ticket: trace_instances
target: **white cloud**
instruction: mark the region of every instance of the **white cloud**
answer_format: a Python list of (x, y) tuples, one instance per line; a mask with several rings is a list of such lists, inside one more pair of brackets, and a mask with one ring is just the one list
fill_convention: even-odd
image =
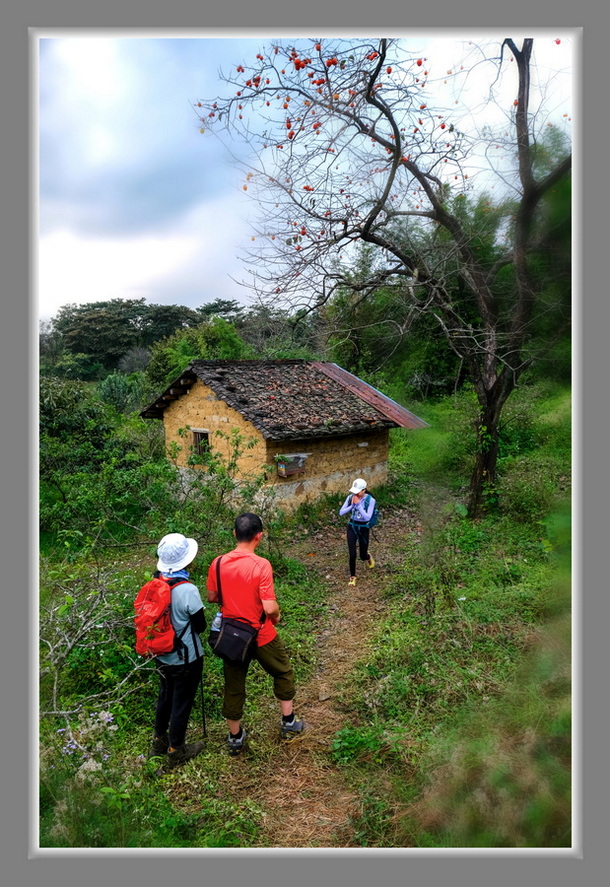
[(71, 302), (82, 304), (114, 298), (137, 298), (147, 295), (154, 284), (169, 277), (186, 262), (191, 261), (197, 247), (196, 240), (177, 236), (122, 239), (83, 239), (71, 231), (55, 231), (41, 240), (39, 252), (39, 304), (46, 315), (53, 315), (62, 303)]
[(84, 304), (118, 298), (144, 298), (152, 304), (180, 304), (196, 307), (217, 297), (247, 301), (248, 292), (230, 278), (243, 279), (243, 269), (236, 256), (249, 235), (243, 196), (237, 195), (200, 204), (169, 232), (159, 235), (89, 238), (67, 229), (56, 230), (41, 238), (38, 257), (38, 302), (41, 320), (53, 317), (61, 306), (68, 303)]

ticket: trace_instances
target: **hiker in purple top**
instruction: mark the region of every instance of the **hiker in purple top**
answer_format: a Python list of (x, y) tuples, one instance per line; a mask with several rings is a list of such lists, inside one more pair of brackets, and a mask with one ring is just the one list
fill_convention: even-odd
[(347, 540), (349, 556), (349, 566), (350, 578), (348, 583), (351, 587), (356, 585), (356, 570), (357, 548), (359, 549), (360, 560), (368, 562), (369, 569), (375, 567), (375, 560), (368, 551), (369, 539), (369, 530), (368, 523), (373, 515), (375, 507), (375, 500), (367, 491), (367, 482), (361, 478), (357, 478), (353, 483), (348, 496), (339, 511), (339, 516), (350, 515), (347, 527)]

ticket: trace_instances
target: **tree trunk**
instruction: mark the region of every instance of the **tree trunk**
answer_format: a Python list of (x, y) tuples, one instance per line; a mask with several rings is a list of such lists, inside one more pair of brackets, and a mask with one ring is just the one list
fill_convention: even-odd
[(468, 503), (468, 515), (472, 518), (479, 517), (488, 507), (493, 493), (495, 482), (498, 451), (497, 435), (495, 439), (491, 433), (491, 442), (487, 442), (488, 431), (485, 431), (485, 442), (478, 438), (478, 450), (475, 461), (475, 465), (471, 476)]
[(501, 387), (495, 386), (488, 394), (486, 402), (481, 408), (476, 425), (477, 449), (474, 468), (471, 476), (468, 503), (467, 508), (469, 517), (474, 518), (478, 517), (486, 511), (494, 496), (497, 473), (497, 462), (499, 450), (499, 427), (502, 408), (508, 395)]

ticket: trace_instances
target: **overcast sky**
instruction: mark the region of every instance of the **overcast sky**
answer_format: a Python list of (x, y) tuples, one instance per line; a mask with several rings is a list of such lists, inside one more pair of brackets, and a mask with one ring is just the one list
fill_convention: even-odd
[[(38, 313), (42, 320), (54, 316), (61, 305), (119, 298), (145, 298), (149, 304), (177, 304), (196, 307), (220, 297), (248, 303), (248, 291), (233, 280), (245, 278), (238, 256), (250, 237), (248, 217), (255, 210), (242, 189), (243, 176), (219, 141), (202, 133), (192, 104), (222, 91), (219, 69), (229, 72), (269, 42), (270, 37), (218, 37), (190, 31), (187, 36), (115, 34), (94, 29), (85, 32), (39, 34), (38, 74), (39, 186), (39, 232), (37, 270)], [(533, 34), (539, 61), (565, 73), (553, 102), (558, 120), (572, 114), (569, 75), (573, 68), (574, 35), (560, 30)], [(468, 33), (431, 31), (409, 35), (418, 51), (438, 54), (439, 46), (453, 44), (453, 52), (462, 51)]]

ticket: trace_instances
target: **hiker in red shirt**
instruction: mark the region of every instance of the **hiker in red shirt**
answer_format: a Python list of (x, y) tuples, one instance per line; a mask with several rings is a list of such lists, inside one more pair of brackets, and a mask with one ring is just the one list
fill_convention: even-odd
[[(263, 526), (259, 515), (245, 512), (236, 518), (234, 528), (236, 547), (222, 557), (220, 565), (221, 611), (224, 617), (246, 621), (259, 630), (257, 645), (253, 657), (273, 679), (273, 691), (280, 704), (281, 712), (280, 733), (285, 738), (290, 738), (303, 731), (304, 722), (295, 718), (292, 701), (295, 695), (294, 672), (286, 649), (275, 628), (282, 616), (275, 596), (272, 567), (269, 561), (254, 552), (263, 537)], [(242, 751), (246, 735), (241, 723), (246, 696), (246, 677), (250, 663), (238, 664), (223, 661), (224, 677), (224, 695), (222, 713), (227, 720), (229, 731), (227, 743), (232, 754)], [(218, 602), (218, 594), (216, 565), (219, 558), (215, 558), (209, 568), (207, 583), (207, 598), (209, 602)]]

